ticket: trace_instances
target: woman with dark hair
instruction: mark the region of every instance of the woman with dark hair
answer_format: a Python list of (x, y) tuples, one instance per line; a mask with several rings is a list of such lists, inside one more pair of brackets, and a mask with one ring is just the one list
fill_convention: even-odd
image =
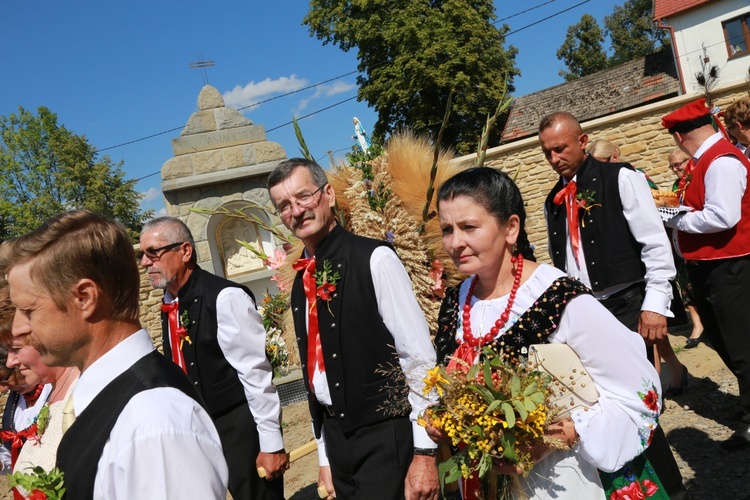
[[(534, 499), (590, 499), (606, 497), (619, 488), (639, 488), (645, 484), (658, 489), (652, 498), (667, 498), (656, 477), (634, 484), (632, 478), (644, 478), (651, 466), (642, 456), (658, 423), (660, 383), (653, 367), (645, 358), (643, 339), (625, 327), (601, 305), (581, 283), (570, 278), (556, 268), (535, 262), (525, 230), (525, 212), (520, 190), (505, 173), (489, 168), (473, 168), (457, 174), (440, 187), (437, 200), (444, 247), (460, 272), (470, 277), (457, 287), (447, 290), (441, 309), (436, 340), (439, 362), (446, 364), (451, 356), (476, 361), (483, 346), (489, 346), (498, 353), (517, 359), (525, 357), (531, 344), (563, 343), (574, 349), (599, 392), (598, 401), (589, 408), (571, 412), (570, 416), (550, 424), (546, 434), (561, 442), (566, 448), (540, 446), (531, 451), (536, 464), (530, 474), (520, 478), (521, 494)], [(506, 462), (495, 460), (495, 470), (503, 475), (523, 472)], [(430, 426), (427, 431), (436, 442), (447, 442), (447, 433)], [(463, 491), (464, 498), (474, 498), (472, 491)]]

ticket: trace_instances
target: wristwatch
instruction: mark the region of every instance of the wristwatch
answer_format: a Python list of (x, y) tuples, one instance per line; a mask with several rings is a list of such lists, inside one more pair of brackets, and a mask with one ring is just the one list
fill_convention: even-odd
[(414, 451), (414, 455), (436, 457), (438, 452), (437, 448), (416, 448), (415, 446)]

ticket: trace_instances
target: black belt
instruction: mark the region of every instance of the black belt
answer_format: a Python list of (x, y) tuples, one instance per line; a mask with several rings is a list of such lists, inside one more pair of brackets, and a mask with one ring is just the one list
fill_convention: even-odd
[(607, 308), (615, 307), (627, 304), (632, 299), (640, 294), (645, 293), (645, 282), (639, 282), (631, 285), (622, 290), (615, 293), (605, 299), (599, 299), (599, 302)]
[(325, 405), (319, 405), (321, 406), (325, 414), (330, 418), (336, 418), (338, 417), (333, 406)]

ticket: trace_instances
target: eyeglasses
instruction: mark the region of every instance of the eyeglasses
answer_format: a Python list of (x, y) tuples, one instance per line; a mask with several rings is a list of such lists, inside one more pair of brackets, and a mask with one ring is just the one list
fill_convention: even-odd
[(165, 253), (185, 243), (186, 242), (176, 242), (161, 247), (155, 248), (149, 248), (144, 251), (140, 251), (136, 253), (136, 257), (138, 261), (142, 260), (144, 256), (148, 257), (150, 261), (156, 261), (160, 260)]
[(7, 383), (13, 374), (16, 372), (17, 368), (15, 366), (7, 371), (7, 375), (4, 378), (0, 379), (0, 383)]
[(675, 170), (677, 169), (690, 159), (689, 158), (685, 158), (685, 159), (679, 162), (675, 163), (670, 163), (669, 166), (670, 169)]
[(311, 193), (304, 193), (295, 198), (294, 197), (289, 201), (285, 201), (279, 206), (275, 212), (278, 216), (284, 217), (290, 214), (292, 210), (292, 203), (294, 203), (301, 208), (308, 209), (315, 207), (319, 201), (314, 201), (314, 196), (322, 190), (327, 184), (327, 183), (319, 187), (318, 189)]

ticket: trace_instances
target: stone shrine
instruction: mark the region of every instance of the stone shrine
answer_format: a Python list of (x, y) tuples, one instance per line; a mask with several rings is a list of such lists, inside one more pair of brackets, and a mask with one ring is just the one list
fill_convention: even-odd
[(224, 208), (231, 210), (242, 209), (268, 222), (268, 214), (261, 210), (247, 207), (252, 203), (271, 208), (266, 186), (267, 176), (278, 163), (286, 159), (286, 153), (279, 144), (267, 141), (263, 125), (255, 125), (238, 111), (225, 106), (222, 96), (215, 87), (205, 85), (198, 96), (198, 111), (192, 114), (179, 137), (171, 140), (174, 154), (162, 167), (162, 188), (168, 215), (179, 218), (187, 224), (195, 239), (199, 266), (208, 271), (248, 286), (260, 302), (265, 291), (276, 292), (276, 285), (269, 279), (275, 272), (236, 240), (244, 241), (271, 256), (279, 244), (269, 232), (252, 222), (217, 214), (197, 213), (191, 209), (217, 210)]

